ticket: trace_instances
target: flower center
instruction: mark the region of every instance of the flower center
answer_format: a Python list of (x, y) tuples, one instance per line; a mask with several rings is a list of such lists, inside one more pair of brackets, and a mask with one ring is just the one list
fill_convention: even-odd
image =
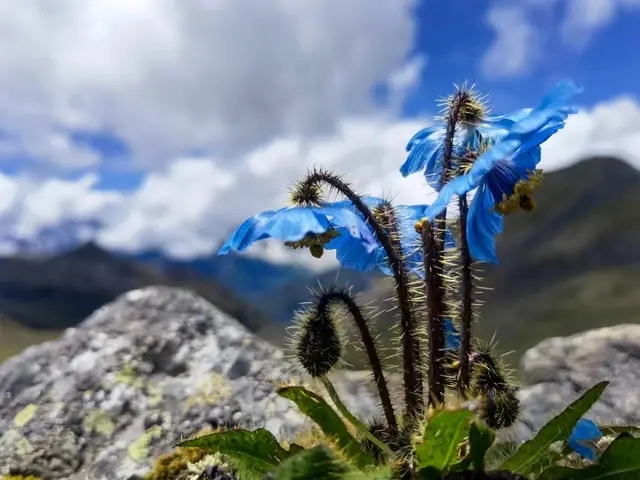
[(542, 174), (542, 170), (537, 169), (534, 171), (530, 172), (527, 178), (518, 180), (514, 186), (513, 191), (510, 195), (503, 193), (502, 200), (495, 204), (496, 211), (503, 215), (507, 215), (513, 213), (519, 209), (529, 212), (533, 211), (537, 207), (532, 197), (533, 193), (541, 184), (543, 180)]
[(299, 241), (290, 241), (284, 242), (284, 245), (294, 249), (303, 248), (308, 248), (313, 257), (317, 258), (321, 258), (324, 252), (324, 245), (328, 244), (332, 240), (340, 235), (338, 231), (332, 228), (321, 234), (309, 234)]

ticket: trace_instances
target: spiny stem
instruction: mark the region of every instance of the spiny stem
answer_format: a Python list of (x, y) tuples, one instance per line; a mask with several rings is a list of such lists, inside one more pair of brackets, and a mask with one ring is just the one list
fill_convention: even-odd
[(359, 432), (374, 444), (382, 451), (391, 458), (393, 458), (394, 454), (390, 447), (380, 440), (372, 433), (369, 430), (363, 423), (354, 416), (342, 402), (335, 388), (327, 377), (322, 377), (322, 381), (332, 401), (340, 412)]
[[(430, 242), (430, 248), (424, 245), (423, 250), (429, 250), (429, 258), (424, 260), (428, 263), (430, 276), (427, 281), (427, 290), (429, 309), (429, 320), (428, 327), (430, 340), (429, 397), (431, 404), (444, 404), (445, 393), (444, 370), (444, 342), (443, 321), (446, 311), (443, 278), (444, 269), (443, 261), (446, 236), (446, 227), (447, 209), (445, 208), (435, 219), (433, 223), (433, 233), (426, 232), (423, 228), (423, 243)], [(465, 104), (470, 99), (469, 92), (465, 90), (459, 90), (452, 98), (446, 121), (446, 131), (444, 141), (442, 173), (440, 188), (447, 183), (453, 172), (452, 164), (454, 141), (457, 124)]]
[(443, 404), (444, 400), (444, 362), (442, 358), (445, 346), (443, 325), (444, 309), (443, 281), (441, 271), (437, 269), (437, 259), (439, 252), (438, 240), (434, 231), (430, 224), (425, 224), (422, 231), (423, 256), (426, 276), (426, 291), (429, 307), (429, 323), (428, 327), (429, 351), (429, 368), (428, 372), (429, 394), (429, 402), (433, 405)]
[(461, 241), (460, 249), (461, 257), (461, 294), (462, 298), (461, 323), (459, 358), (460, 365), (458, 381), (458, 387), (461, 395), (464, 395), (469, 386), (470, 378), (470, 365), (469, 360), (471, 352), (472, 309), (473, 305), (472, 292), (473, 287), (472, 278), (472, 262), (467, 237), (468, 202), (466, 195), (459, 196), (459, 221)]
[(344, 182), (336, 176), (324, 171), (317, 171), (310, 174), (305, 180), (304, 184), (317, 184), (326, 183), (345, 196), (363, 216), (366, 221), (372, 228), (377, 239), (386, 253), (395, 281), (401, 322), (403, 349), (403, 373), (405, 401), (409, 424), (417, 419), (423, 403), (422, 377), (420, 366), (415, 364), (415, 353), (417, 349), (417, 338), (415, 322), (411, 310), (412, 308), (408, 285), (408, 275), (405, 263), (400, 256), (402, 251), (396, 249), (390, 237), (368, 207), (356, 193)]
[(367, 323), (359, 307), (354, 301), (346, 292), (338, 291), (331, 291), (323, 295), (318, 305), (318, 309), (326, 307), (333, 301), (339, 301), (345, 304), (355, 323), (359, 330), (371, 367), (373, 375), (379, 394), (385, 416), (389, 429), (390, 435), (395, 436), (398, 430), (398, 426), (382, 366), (379, 356), (376, 349), (374, 340)]

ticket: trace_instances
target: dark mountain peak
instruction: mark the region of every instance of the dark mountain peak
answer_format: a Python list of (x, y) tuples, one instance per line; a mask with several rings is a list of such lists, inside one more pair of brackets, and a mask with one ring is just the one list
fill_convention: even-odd
[(635, 168), (625, 161), (617, 157), (607, 156), (593, 156), (583, 159), (577, 163), (563, 169), (547, 173), (545, 176), (550, 182), (579, 184), (586, 188), (593, 188), (594, 183), (596, 182), (604, 185), (622, 181), (626, 183), (640, 181), (640, 171)]
[(110, 252), (103, 248), (93, 241), (89, 241), (58, 256), (57, 259), (97, 262), (102, 261), (112, 261), (116, 258)]

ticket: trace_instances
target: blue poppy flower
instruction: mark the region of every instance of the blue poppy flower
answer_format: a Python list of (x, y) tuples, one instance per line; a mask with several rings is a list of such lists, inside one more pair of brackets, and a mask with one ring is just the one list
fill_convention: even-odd
[[(446, 129), (446, 124), (442, 122), (418, 131), (408, 142), (406, 149), (409, 154), (406, 160), (399, 170), (404, 177), (422, 170), (429, 185), (439, 191), (441, 186)], [(523, 108), (505, 115), (495, 116), (483, 115), (485, 108), (480, 99), (473, 92), (471, 97), (476, 97), (473, 101), (481, 113), (470, 122), (461, 122), (458, 126), (453, 141), (453, 155), (454, 159), (463, 157), (468, 150), (476, 148), (479, 137), (488, 142), (495, 142), (504, 136), (518, 123), (530, 116), (535, 109), (529, 108)], [(551, 95), (547, 95), (537, 109), (550, 109), (561, 108), (581, 88), (569, 81), (560, 83)], [(540, 139), (539, 144), (544, 141)]]
[(572, 432), (568, 441), (570, 447), (581, 456), (591, 461), (595, 460), (596, 456), (596, 443), (602, 438), (603, 433), (593, 421), (583, 418), (578, 421)]
[[(421, 240), (421, 235), (416, 231), (415, 226), (417, 222), (424, 218), (428, 205), (393, 205), (393, 211), (395, 218), (395, 222), (400, 238), (403, 257), (410, 272), (424, 278), (424, 270)], [(337, 258), (343, 268), (347, 268), (359, 271), (372, 271), (377, 268), (386, 275), (392, 276), (393, 272), (389, 265), (387, 254), (382, 246), (378, 243), (374, 252), (364, 252), (362, 242), (354, 242), (351, 238), (341, 235), (331, 240), (324, 248), (336, 250)], [(366, 205), (375, 213), (378, 208), (388, 202), (383, 199), (375, 197), (366, 196), (361, 198)], [(346, 201), (332, 203), (333, 207), (345, 208), (356, 212), (355, 208), (351, 202)], [(451, 231), (446, 231), (446, 248), (454, 247), (454, 240)]]
[(540, 144), (564, 127), (566, 119), (575, 109), (565, 105), (571, 96), (582, 91), (581, 87), (571, 82), (563, 82), (550, 92), (536, 109), (521, 110), (517, 115), (501, 119), (501, 125), (509, 126), (507, 132), (496, 140), (479, 138), (483, 143), (480, 154), (470, 166), (466, 173), (447, 183), (441, 190), (436, 200), (427, 211), (427, 218), (433, 218), (446, 208), (454, 195), (463, 195), (478, 188), (469, 208), (467, 226), (467, 237), (471, 255), (475, 260), (497, 263), (495, 248), (495, 236), (503, 230), (503, 215), (512, 211), (516, 208), (531, 209), (535, 206), (530, 195), (541, 179), (535, 169), (541, 158)]
[(451, 318), (447, 317), (443, 321), (443, 325), (445, 340), (445, 350), (459, 350), (461, 341), (460, 339), (460, 335), (453, 322)]
[(363, 219), (352, 210), (327, 204), (321, 207), (292, 207), (266, 211), (249, 218), (238, 227), (218, 251), (219, 255), (228, 254), (232, 249), (242, 253), (255, 242), (269, 238), (273, 238), (288, 242), (301, 242), (301, 246), (306, 239), (319, 239), (319, 246), (330, 240), (332, 233), (341, 237), (347, 237), (359, 244), (363, 252), (371, 253), (377, 248), (377, 242), (371, 229)]

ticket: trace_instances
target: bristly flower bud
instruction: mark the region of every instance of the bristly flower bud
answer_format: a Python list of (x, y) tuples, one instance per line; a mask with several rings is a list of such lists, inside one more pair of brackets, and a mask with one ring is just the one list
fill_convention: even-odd
[(448, 115), (453, 111), (457, 112), (456, 122), (467, 125), (476, 125), (482, 122), (488, 113), (488, 108), (485, 96), (479, 94), (475, 89), (473, 85), (469, 86), (465, 83), (461, 85), (455, 85), (456, 92), (452, 95), (440, 101), (444, 116)]
[(295, 206), (319, 206), (323, 199), (323, 191), (318, 182), (312, 181), (306, 178), (295, 183), (290, 189), (289, 194), (291, 203)]
[(520, 412), (520, 404), (517, 387), (510, 385), (500, 365), (487, 349), (472, 354), (472, 394), (477, 398), (484, 399), (484, 407), (482, 417), (489, 426), (495, 429), (506, 428), (514, 424)]
[(303, 370), (313, 378), (322, 377), (329, 373), (341, 360), (344, 350), (344, 339), (340, 324), (342, 315), (340, 311), (341, 306), (326, 299), (324, 295), (319, 295), (310, 307), (298, 313), (296, 322), (298, 328), (293, 345), (296, 358)]
[(496, 429), (507, 428), (514, 424), (517, 419), (520, 412), (520, 401), (517, 392), (517, 388), (509, 386), (507, 386), (502, 389), (495, 389), (484, 393), (485, 407), (482, 417), (489, 427)]

